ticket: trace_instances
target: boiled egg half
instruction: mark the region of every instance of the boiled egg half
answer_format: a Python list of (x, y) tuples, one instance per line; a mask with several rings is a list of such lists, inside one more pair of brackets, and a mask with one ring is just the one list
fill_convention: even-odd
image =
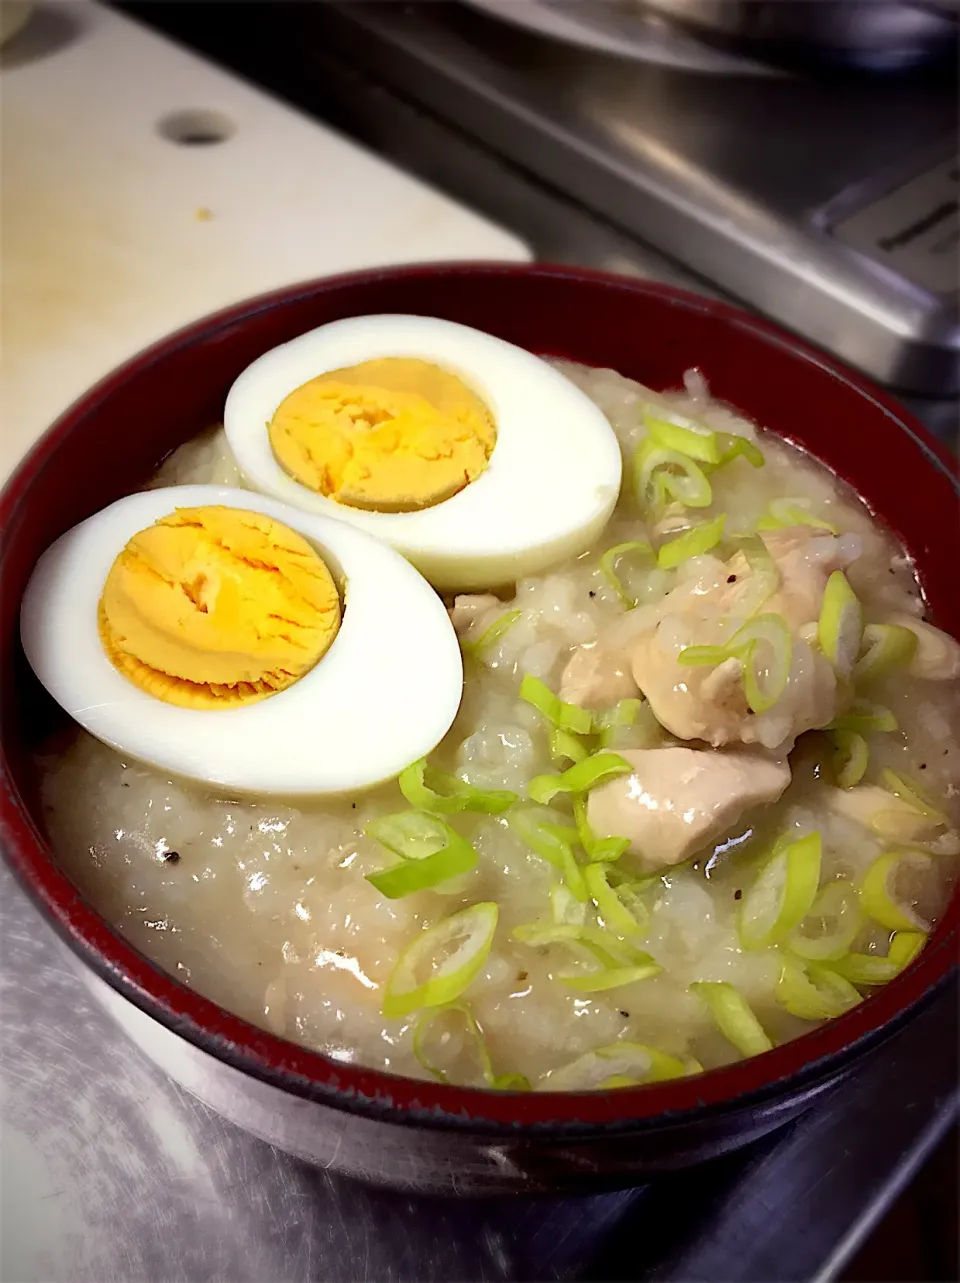
[(472, 589), (508, 583), (583, 551), (598, 537), (616, 504), (621, 480), (621, 454), (615, 434), (600, 409), (561, 373), (527, 351), (476, 329), (439, 319), (399, 314), (356, 317), (327, 324), (263, 354), (238, 377), (227, 397), (223, 421), (231, 449), (249, 486), (310, 512), (334, 516), (389, 543), (440, 589)]
[(42, 684), (75, 721), (119, 752), (168, 772), (238, 793), (300, 795), (353, 792), (394, 777), (409, 763), (432, 750), (450, 727), (459, 705), (463, 678), (459, 645), (441, 600), (415, 569), (393, 549), (350, 525), (237, 488), (192, 485), (146, 491), (123, 498), (67, 532), (42, 555), (30, 579), (21, 607), (21, 635), (26, 656)]

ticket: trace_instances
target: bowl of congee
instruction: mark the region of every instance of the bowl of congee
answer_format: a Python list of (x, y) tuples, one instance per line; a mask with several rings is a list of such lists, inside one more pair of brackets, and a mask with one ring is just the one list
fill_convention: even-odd
[(207, 318), (135, 357), (68, 410), (20, 465), (1, 499), (4, 857), (92, 990), (152, 1059), (217, 1111), (288, 1151), (338, 1171), (414, 1190), (503, 1191), (610, 1187), (733, 1149), (793, 1118), (921, 1008), (948, 978), (956, 960), (960, 847), (960, 601), (956, 592), (957, 485), (949, 457), (893, 398), (762, 320), (674, 289), (568, 268), (461, 264), (370, 272), (292, 287)]

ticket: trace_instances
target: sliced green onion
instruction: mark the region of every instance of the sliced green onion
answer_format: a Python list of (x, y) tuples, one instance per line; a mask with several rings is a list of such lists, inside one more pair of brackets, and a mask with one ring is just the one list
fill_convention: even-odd
[(589, 734), (593, 727), (593, 717), (590, 710), (562, 701), (543, 681), (528, 673), (522, 680), (520, 690), (520, 698), (533, 706), (558, 729), (578, 734)]
[(704, 554), (716, 546), (722, 538), (726, 521), (726, 514), (721, 514), (713, 520), (697, 525), (661, 545), (657, 555), (657, 564), (662, 569), (673, 569), (692, 557)]
[(746, 594), (740, 597), (737, 609), (749, 615), (755, 614), (779, 587), (781, 578), (779, 569), (762, 538), (755, 534), (735, 536), (750, 571)]
[(758, 529), (776, 529), (801, 525), (823, 530), (835, 535), (839, 534), (839, 528), (822, 518), (818, 517), (813, 513), (811, 500), (804, 498), (779, 498), (773, 500), (769, 506), (768, 513), (757, 522)]
[(612, 968), (601, 968), (593, 971), (562, 976), (563, 983), (569, 987), (580, 992), (589, 993), (603, 992), (651, 978), (662, 971), (662, 967), (651, 956), (649, 962), (630, 967)]
[(471, 785), (455, 776), (431, 767), (423, 757), (400, 772), (398, 783), (402, 794), (412, 806), (438, 814), (449, 814), (467, 811), (494, 814), (502, 813), (517, 801), (517, 794), (507, 790), (484, 790)]
[(586, 921), (587, 906), (585, 902), (579, 901), (565, 883), (560, 882), (552, 884), (550, 891), (551, 914), (554, 925), (568, 925), (583, 926)]
[(926, 817), (945, 827), (948, 823), (948, 817), (927, 798), (917, 783), (889, 769), (884, 769), (879, 776), (883, 787)]
[(517, 926), (513, 932), (515, 938), (534, 947), (561, 944), (568, 948), (579, 958), (599, 965), (586, 972), (559, 973), (559, 977), (567, 987), (586, 993), (601, 992), (650, 978), (662, 970), (659, 964), (647, 953), (614, 936), (610, 931), (595, 927), (563, 924), (546, 926), (534, 923)]
[(850, 883), (835, 879), (819, 890), (808, 913), (788, 938), (787, 945), (791, 951), (806, 960), (814, 962), (834, 962), (847, 954), (861, 929), (863, 921), (858, 894)]
[(707, 507), (712, 501), (712, 489), (702, 469), (688, 456), (676, 450), (661, 446), (649, 437), (640, 443), (634, 455), (633, 470), (636, 496), (641, 506), (651, 508), (662, 507), (672, 500), (689, 507)]
[(721, 461), (721, 446), (715, 432), (691, 419), (679, 415), (672, 421), (657, 416), (645, 407), (642, 413), (644, 423), (652, 440), (658, 445), (681, 453), (693, 459), (716, 465)]
[(588, 756), (590, 751), (587, 745), (579, 737), (568, 731), (555, 727), (550, 734), (549, 740), (550, 756), (555, 763), (560, 765), (567, 761), (573, 764), (583, 760)]
[(837, 569), (829, 577), (824, 592), (818, 624), (817, 638), (821, 649), (837, 671), (844, 676), (850, 675), (860, 649), (863, 635), (863, 614), (861, 604), (842, 571)]
[(773, 1044), (747, 1002), (735, 987), (727, 982), (694, 982), (689, 987), (690, 991), (698, 994), (704, 1001), (717, 1027), (733, 1046), (745, 1056), (757, 1055), (772, 1049)]
[(803, 965), (785, 957), (774, 995), (777, 1001), (791, 1014), (806, 1020), (825, 1020), (839, 1016), (861, 1001), (859, 993), (850, 982), (836, 972), (813, 964)]
[(390, 899), (401, 898), (416, 891), (431, 888), (469, 871), (476, 866), (478, 857), (474, 848), (438, 817), (416, 810), (383, 817), (368, 824), (363, 831), (401, 858), (401, 863), (375, 873), (365, 875), (366, 879), (383, 895)]
[(927, 938), (926, 933), (917, 931), (898, 931), (892, 936), (886, 955), (851, 953), (831, 964), (832, 969), (856, 986), (870, 986), (884, 984), (895, 978), (913, 961), (925, 945)]
[(662, 741), (663, 731), (646, 699), (626, 698), (621, 700), (613, 707), (596, 715), (595, 724), (599, 730), (599, 748), (617, 751), (627, 748), (647, 748), (656, 746)]
[(900, 668), (907, 668), (913, 660), (918, 644), (917, 634), (910, 629), (899, 625), (885, 624), (867, 624), (863, 631), (863, 648), (860, 656), (854, 666), (852, 675), (855, 682), (862, 684), (879, 679)]
[[(742, 659), (744, 690), (749, 707), (758, 714), (766, 711), (774, 705), (786, 688), (793, 661), (793, 644), (789, 628), (782, 616), (770, 613), (756, 616), (745, 624), (732, 638), (729, 647), (731, 653)], [(767, 653), (765, 663), (762, 655), (764, 647)]]
[(623, 1040), (588, 1052), (547, 1075), (544, 1085), (551, 1090), (581, 1091), (640, 1085), (683, 1077), (693, 1073), (702, 1072), (702, 1067), (691, 1057), (682, 1060), (644, 1044)]
[(632, 766), (619, 755), (608, 751), (601, 751), (575, 764), (559, 775), (543, 775), (534, 777), (528, 786), (528, 795), (536, 802), (547, 805), (558, 793), (573, 794), (586, 792), (610, 780), (631, 772)]
[(579, 958), (598, 963), (605, 969), (629, 968), (647, 965), (652, 961), (649, 954), (636, 948), (605, 929), (590, 925), (563, 924), (545, 925), (540, 923), (518, 925), (513, 931), (514, 938), (533, 947), (542, 947), (552, 945), (563, 945), (569, 949)]
[(677, 661), (681, 666), (700, 667), (715, 667), (732, 657), (728, 647), (716, 645), (691, 645), (680, 650), (677, 655)]
[(382, 1015), (387, 1018), (401, 1017), (421, 1008), (444, 1005), (458, 998), (480, 973), (489, 953), (498, 920), (499, 910), (496, 902), (480, 902), (441, 920), (418, 936), (401, 954), (386, 983), (381, 1008)]
[(478, 658), (493, 648), (513, 626), (523, 613), (519, 610), (515, 609), (506, 612), (495, 620), (474, 640), (461, 639), (461, 649), (466, 653)]
[(754, 884), (742, 901), (739, 926), (740, 941), (745, 948), (752, 949), (782, 942), (795, 930), (811, 910), (817, 891), (821, 869), (822, 847), (820, 833), (814, 832), (776, 850), (764, 866)]
[(684, 666), (716, 666), (732, 658), (740, 659), (742, 667), (742, 681), (748, 705), (756, 713), (765, 712), (775, 704), (786, 688), (793, 660), (793, 645), (789, 627), (781, 615), (769, 613), (755, 616), (739, 629), (726, 646), (700, 645), (683, 648), (677, 655), (678, 663)]
[(587, 893), (582, 871), (577, 864), (573, 849), (577, 839), (576, 830), (568, 826), (553, 823), (543, 818), (544, 812), (536, 812), (531, 808), (518, 808), (511, 813), (508, 821), (509, 825), (534, 853), (560, 872), (566, 885), (577, 900), (586, 901)]
[(644, 701), (639, 698), (625, 698), (618, 701), (614, 707), (603, 711), (596, 716), (595, 723), (600, 735), (600, 748), (608, 748), (617, 731), (627, 727), (633, 726), (644, 705)]
[(874, 732), (891, 732), (898, 729), (898, 724), (892, 712), (884, 706), (866, 701), (857, 701), (844, 713), (834, 718), (827, 729), (834, 731), (849, 731), (864, 735)]
[(584, 794), (576, 794), (573, 799), (573, 812), (580, 843), (590, 861), (614, 863), (629, 847), (631, 839), (617, 836), (597, 837), (587, 819), (586, 800)]
[(921, 918), (911, 905), (905, 903), (897, 896), (896, 885), (897, 877), (904, 868), (928, 870), (934, 864), (933, 858), (928, 853), (915, 850), (895, 850), (880, 855), (869, 868), (860, 887), (860, 903), (865, 913), (876, 922), (890, 930), (912, 932), (929, 930), (930, 923)]
[(649, 928), (650, 920), (649, 912), (636, 895), (623, 894), (620, 888), (611, 887), (607, 871), (602, 864), (594, 863), (583, 870), (588, 892), (597, 907), (599, 915), (606, 928), (625, 938), (641, 936)]
[(836, 730), (832, 732), (836, 748), (833, 758), (833, 764), (838, 786), (845, 789), (851, 788), (860, 783), (864, 776), (868, 765), (869, 753), (867, 742), (862, 734), (851, 730)]
[(877, 835), (889, 840), (900, 842), (910, 842), (932, 836), (939, 829), (949, 827), (949, 818), (923, 795), (918, 785), (888, 769), (881, 772), (881, 781), (892, 802), (888, 808), (876, 811), (869, 820), (869, 826)]
[(414, 1054), (421, 1066), (440, 1082), (448, 1083), (450, 1079), (446, 1071), (432, 1061), (427, 1046), (427, 1037), (435, 1021), (454, 1012), (463, 1018), (467, 1033), (473, 1043), (484, 1081), (487, 1086), (495, 1090), (529, 1091), (531, 1087), (528, 1079), (522, 1074), (496, 1075), (493, 1069), (492, 1060), (481, 1028), (467, 1005), (455, 1002), (442, 1007), (422, 1012), (414, 1023), (412, 1042)]
[(647, 541), (628, 541), (611, 547), (600, 557), (599, 568), (604, 578), (611, 588), (616, 592), (622, 603), (628, 609), (633, 609), (637, 604), (637, 598), (627, 590), (618, 572), (618, 563), (628, 557), (632, 560), (653, 561), (655, 559), (652, 547)]
[(764, 466), (765, 460), (762, 452), (758, 446), (748, 438), (738, 434), (719, 432), (717, 436), (721, 451), (721, 455), (716, 467), (721, 467), (740, 456), (744, 457), (749, 464), (755, 468)]

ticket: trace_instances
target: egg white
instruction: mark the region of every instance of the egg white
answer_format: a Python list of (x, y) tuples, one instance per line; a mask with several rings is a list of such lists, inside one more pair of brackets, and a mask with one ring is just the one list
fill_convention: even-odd
[[(25, 654), (41, 683), (75, 721), (117, 751), (171, 773), (196, 779), (230, 792), (297, 795), (351, 792), (394, 778), (407, 764), (432, 750), (450, 727), (460, 703), (463, 677), (460, 647), (441, 600), (414, 568), (388, 546), (342, 522), (289, 507), (264, 496), (230, 487), (188, 485), (148, 491), (125, 497), (65, 533), (40, 558), (28, 584), (21, 607), (21, 636)], [(102, 648), (97, 625), (98, 601), (112, 563), (130, 537), (176, 509), (210, 505), (249, 509), (276, 519), (302, 534), (319, 552), (340, 586), (345, 604), (339, 633), (317, 665), (292, 686), (255, 704), (221, 710), (194, 710), (168, 704), (139, 689), (113, 667)]]
[[(619, 494), (622, 463), (617, 438), (601, 410), (562, 374), (528, 351), (470, 327), (432, 318), (399, 314), (357, 317), (327, 324), (263, 354), (238, 377), (227, 396), (223, 421), (231, 449), (249, 485), (305, 510), (329, 515), (363, 529), (394, 546), (438, 588), (467, 590), (504, 584), (580, 553), (601, 534)], [(487, 469), (460, 493), (432, 507), (415, 512), (379, 513), (344, 506), (303, 486), (284, 470), (273, 454), (266, 427), (285, 396), (312, 378), (335, 369), (389, 356), (422, 359), (450, 370), (484, 400), (494, 416), (498, 436)]]

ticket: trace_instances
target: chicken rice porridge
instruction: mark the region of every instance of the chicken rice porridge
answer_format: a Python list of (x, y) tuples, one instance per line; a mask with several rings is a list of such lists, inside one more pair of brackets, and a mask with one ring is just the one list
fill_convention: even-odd
[[(924, 621), (924, 602), (908, 555), (858, 498), (822, 465), (713, 400), (696, 371), (681, 392), (655, 393), (611, 371), (554, 362), (608, 416), (623, 454), (623, 484), (611, 518), (586, 551), (492, 591), (444, 592), (465, 664), (460, 711), (437, 748), (390, 782), (344, 794), (288, 801), (220, 792), (135, 761), (81, 730), (67, 748), (42, 759), (44, 808), (60, 863), (96, 909), (164, 970), (255, 1024), (334, 1057), (405, 1075), (524, 1091), (626, 1086), (711, 1068), (793, 1038), (846, 1010), (903, 969), (922, 947), (953, 889), (960, 851), (960, 646)], [(218, 484), (248, 489), (221, 428), (178, 449), (151, 485)]]

